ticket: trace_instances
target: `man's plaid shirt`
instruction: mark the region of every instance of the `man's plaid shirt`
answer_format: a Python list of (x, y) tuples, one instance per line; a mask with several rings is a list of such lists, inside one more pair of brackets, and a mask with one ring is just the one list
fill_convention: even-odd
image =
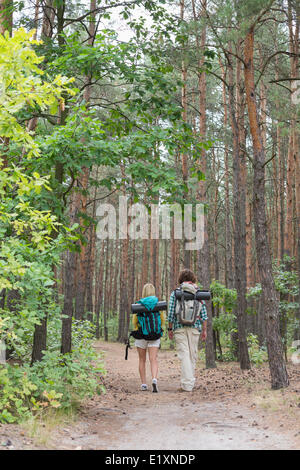
[[(168, 313), (168, 322), (173, 324), (172, 325), (173, 330), (175, 330), (179, 328), (182, 328), (187, 325), (181, 325), (183, 324), (179, 323), (178, 318), (175, 312), (176, 303), (175, 292), (173, 291), (170, 296), (169, 308)], [(203, 302), (202, 300), (202, 307), (200, 311), (200, 317), (198, 317), (196, 321), (192, 327), (197, 328), (201, 333), (202, 327), (202, 322), (206, 321), (207, 319), (207, 311), (204, 300)]]

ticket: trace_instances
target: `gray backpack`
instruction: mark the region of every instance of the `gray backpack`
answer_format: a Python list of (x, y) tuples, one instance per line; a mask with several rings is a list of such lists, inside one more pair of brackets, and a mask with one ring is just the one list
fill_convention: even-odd
[[(199, 289), (192, 284), (188, 283), (182, 283), (179, 288), (175, 290), (175, 296), (176, 300), (175, 313), (177, 316), (179, 323), (183, 325), (189, 326), (193, 326), (199, 316), (202, 306), (202, 302), (196, 299), (196, 293)], [(192, 294), (192, 296), (188, 294), (188, 297), (193, 297), (190, 299), (185, 298), (185, 293)]]

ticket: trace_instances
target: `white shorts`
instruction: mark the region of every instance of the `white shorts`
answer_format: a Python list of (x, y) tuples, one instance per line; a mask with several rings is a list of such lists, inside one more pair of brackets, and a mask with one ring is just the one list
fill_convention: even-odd
[(150, 341), (148, 341), (144, 339), (136, 339), (135, 342), (135, 346), (143, 349), (147, 349), (147, 347), (155, 347), (159, 348), (160, 344), (160, 337), (159, 339)]

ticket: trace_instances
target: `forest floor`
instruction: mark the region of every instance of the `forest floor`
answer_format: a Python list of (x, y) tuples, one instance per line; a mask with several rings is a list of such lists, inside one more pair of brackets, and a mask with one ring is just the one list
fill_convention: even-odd
[[(92, 398), (84, 403), (74, 419), (64, 418), (60, 421), (54, 420), (54, 424), (42, 423), (32, 426), (0, 425), (0, 443), (2, 449), (16, 449), (125, 450), (191, 450), (215, 449), (226, 450), (249, 449), (291, 450), (300, 449), (300, 366), (289, 364), (288, 369), (291, 383), (287, 389), (271, 392), (268, 365), (242, 372), (236, 363), (219, 363), (216, 369), (205, 369), (203, 363), (199, 362), (196, 374), (196, 386), (193, 392), (179, 392), (180, 380), (180, 365), (175, 351), (159, 350), (159, 394), (140, 391), (137, 355), (135, 348), (130, 349), (128, 360), (124, 360), (125, 346), (117, 343), (96, 342), (95, 347), (99, 351), (103, 351), (103, 358), (108, 372), (102, 381), (106, 388), (106, 393)], [(150, 368), (148, 363), (148, 382), (151, 386)]]

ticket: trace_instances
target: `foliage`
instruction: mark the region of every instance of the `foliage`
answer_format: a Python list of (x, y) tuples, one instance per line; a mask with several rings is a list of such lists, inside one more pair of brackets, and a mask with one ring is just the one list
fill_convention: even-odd
[[(236, 289), (228, 289), (220, 283), (216, 281), (212, 281), (211, 288), (213, 295), (213, 301), (214, 305), (225, 310), (226, 313), (222, 313), (217, 316), (213, 317), (213, 329), (219, 333), (223, 339), (224, 350), (222, 354), (222, 360), (229, 361), (235, 360), (234, 346), (232, 343), (231, 334), (237, 332), (237, 327), (236, 316), (232, 312), (236, 304)], [(258, 337), (251, 333), (247, 336), (247, 340), (249, 355), (251, 362), (257, 366), (261, 365), (266, 359), (266, 353), (265, 348), (259, 346)], [(252, 295), (261, 295), (261, 288), (257, 286), (251, 290)]]
[[(75, 327), (74, 350), (68, 355), (63, 356), (59, 353), (60, 345), (53, 340), (52, 346), (45, 354), (42, 361), (29, 366), (34, 328), (47, 315), (56, 337), (61, 329), (60, 307), (55, 298), (53, 267), (59, 265), (60, 253), (76, 239), (71, 230), (61, 225), (52, 212), (41, 208), (41, 196), (51, 192), (49, 175), (42, 176), (29, 166), (41, 156), (39, 143), (19, 121), (22, 114), (33, 108), (40, 111), (48, 109), (52, 114), (62, 105), (66, 94), (75, 94), (68, 86), (71, 80), (61, 76), (52, 77), (51, 81), (43, 80), (44, 73), (39, 66), (43, 59), (37, 56), (33, 48), (38, 42), (31, 40), (32, 34), (19, 29), (11, 39), (7, 34), (0, 36), (0, 77), (1, 87), (0, 114), (0, 135), (7, 139), (8, 147), (2, 150), (4, 157), (0, 162), (0, 225), (0, 289), (5, 300), (0, 310), (0, 339), (5, 342), (11, 361), (0, 366), (0, 422), (14, 422), (28, 417), (32, 413), (51, 407), (66, 407), (99, 389), (96, 374), (104, 372), (101, 365), (92, 366), (90, 361), (98, 359), (92, 350), (90, 328), (85, 324)], [(8, 159), (13, 159), (17, 152), (22, 156), (8, 166)], [(23, 159), (22, 165), (18, 162)]]
[[(92, 346), (94, 335), (93, 326), (88, 322), (74, 322), (73, 329), (73, 349), (70, 354), (62, 355), (59, 351), (59, 343), (52, 340), (52, 344), (44, 354), (42, 361), (34, 363), (30, 368), (29, 362), (21, 364), (15, 361), (0, 366), (0, 422), (14, 422), (26, 419), (35, 414), (53, 408), (60, 408), (65, 409), (77, 404), (83, 399), (96, 393), (106, 392), (98, 377), (105, 375), (105, 371), (99, 357), (95, 352)], [(58, 339), (57, 333), (61, 331), (61, 325), (53, 324), (56, 317), (50, 323), (49, 332), (54, 332)], [(23, 347), (26, 351), (28, 340), (24, 339)], [(26, 354), (21, 350), (23, 361)]]
[(26, 419), (38, 412), (51, 408), (68, 408), (77, 404), (83, 399), (96, 393), (104, 392), (103, 386), (99, 384), (99, 374), (103, 375), (105, 371), (101, 364), (91, 365), (91, 361), (100, 361), (90, 346), (87, 350), (76, 350), (66, 356), (54, 351), (47, 351), (41, 361), (36, 363), (31, 367), (27, 365), (0, 365), (0, 422), (14, 422)]
[(219, 316), (215, 316), (213, 319), (213, 329), (226, 334), (226, 335), (230, 334), (235, 331), (236, 331), (236, 318), (234, 314), (230, 314), (229, 313), (225, 314), (220, 314)]
[[(298, 320), (294, 317), (299, 308), (299, 302), (295, 300), (298, 297), (299, 287), (298, 273), (297, 272), (286, 269), (286, 260), (281, 265), (274, 264), (273, 268), (275, 287), (279, 297), (279, 309), (281, 316), (289, 320), (288, 327), (289, 334), (288, 337), (290, 343), (293, 337), (293, 333), (298, 325)], [(250, 299), (252, 298), (256, 299), (260, 297), (262, 293), (262, 289), (260, 284), (256, 284), (254, 287), (250, 288), (246, 298)], [(290, 258), (288, 262), (292, 262)]]
[(59, 406), (66, 408), (78, 403), (87, 396), (91, 396), (97, 392), (105, 391), (103, 387), (99, 385), (99, 374), (104, 375), (104, 370), (102, 364), (92, 365), (90, 361), (97, 361), (99, 358), (91, 347), (79, 350), (75, 350), (71, 353), (63, 355), (55, 351), (46, 351), (42, 361), (34, 363), (30, 370), (29, 376), (32, 382), (36, 385), (37, 389), (36, 396), (38, 400), (45, 392), (50, 393), (53, 391), (59, 395)]
[(262, 365), (265, 360), (266, 362), (267, 357), (266, 353), (266, 349), (264, 346), (260, 348), (257, 335), (251, 334), (250, 333), (247, 337), (247, 341), (250, 360), (251, 362), (257, 366), (258, 366)]
[[(34, 327), (44, 316), (47, 309), (51, 310), (53, 294), (53, 265), (58, 263), (59, 253), (66, 245), (64, 236), (59, 234), (54, 241), (53, 233), (57, 233), (60, 225), (54, 215), (49, 211), (40, 210), (37, 198), (42, 190), (49, 191), (48, 176), (41, 176), (36, 172), (28, 176), (22, 166), (13, 164), (8, 167), (2, 159), (0, 165), (0, 219), (1, 223), (0, 234), (0, 290), (5, 289), (7, 293), (5, 302), (1, 310), (1, 318), (6, 320), (1, 330), (1, 340), (8, 340), (10, 346), (14, 347), (16, 355), (21, 356), (27, 352), (23, 349), (25, 336), (29, 339)], [(6, 34), (0, 37), (0, 81), (2, 85), (0, 107), (0, 134), (9, 139), (10, 144), (21, 146), (26, 152), (26, 158), (37, 157), (39, 153), (39, 148), (28, 130), (18, 122), (17, 115), (28, 106), (35, 106), (49, 108), (62, 99), (62, 93), (67, 91), (73, 93), (65, 86), (71, 81), (60, 76), (51, 83), (41, 79), (44, 72), (38, 67), (42, 59), (34, 53), (33, 46), (36, 42), (31, 39), (33, 33), (26, 33), (22, 28), (11, 38)]]
[[(165, 156), (174, 156), (181, 152), (189, 154), (192, 160), (197, 159), (202, 148), (209, 148), (211, 142), (201, 142), (194, 134), (191, 126), (181, 120), (181, 107), (175, 98), (180, 91), (181, 82), (177, 77), (168, 55), (159, 52), (160, 42), (153, 41), (145, 27), (138, 28), (136, 24), (131, 25), (148, 40), (138, 42), (135, 37), (125, 43), (119, 41), (116, 32), (109, 29), (103, 29), (97, 34), (92, 48), (84, 42), (77, 31), (64, 36), (64, 48), (49, 48), (48, 44), (41, 46), (50, 64), (51, 74), (67, 73), (76, 77), (76, 85), (82, 82), (84, 74), (92, 73), (92, 79), (98, 84), (92, 88), (95, 95), (95, 102), (85, 102), (84, 89), (78, 93), (75, 99), (67, 100), (64, 122), (53, 127), (53, 120), (49, 118), (50, 126), (44, 123), (39, 124), (39, 141), (44, 156), (32, 162), (31, 169), (47, 175), (52, 174), (50, 182), (53, 192), (42, 196), (44, 200), (61, 216), (64, 209), (61, 204), (61, 198), (68, 193), (76, 179), (80, 176), (83, 166), (92, 170), (95, 165), (103, 167), (114, 168), (114, 174), (93, 179), (92, 174), (90, 180), (91, 186), (101, 186), (110, 189), (118, 189), (125, 184), (127, 192), (132, 192), (136, 199), (140, 198), (142, 185), (147, 181), (146, 193), (149, 198), (160, 196), (161, 200), (181, 201), (186, 187), (177, 177), (177, 172)], [(57, 181), (53, 169), (57, 163), (63, 167), (62, 181)], [(191, 170), (197, 178), (203, 178), (203, 174), (192, 165)], [(125, 175), (121, 175), (118, 170), (121, 161), (126, 168)]]
[(225, 312), (231, 313), (235, 309), (237, 294), (235, 289), (231, 289), (227, 288), (218, 281), (214, 280), (210, 285), (210, 289), (212, 293), (212, 301), (214, 306), (223, 308)]
[(37, 108), (43, 111), (49, 109), (50, 113), (56, 111), (59, 104), (63, 104), (62, 92), (74, 93), (68, 86), (71, 80), (65, 77), (58, 75), (50, 83), (42, 79), (44, 72), (39, 66), (44, 57), (38, 57), (32, 47), (40, 42), (32, 40), (33, 32), (28, 33), (22, 28), (14, 33), (13, 37), (9, 37), (8, 32), (5, 32), (4, 36), (0, 35), (0, 77), (1, 89), (0, 112), (0, 136), (11, 139), (14, 143), (24, 147), (28, 158), (39, 155), (39, 150), (31, 134), (19, 123), (16, 115), (26, 108)]
[(7, 365), (0, 365), (0, 422), (4, 423), (6, 422), (11, 423), (30, 416), (30, 409), (32, 405), (31, 400), (34, 392), (36, 392), (37, 388), (28, 378), (27, 373), (22, 367), (22, 369), (16, 366), (14, 367)]

